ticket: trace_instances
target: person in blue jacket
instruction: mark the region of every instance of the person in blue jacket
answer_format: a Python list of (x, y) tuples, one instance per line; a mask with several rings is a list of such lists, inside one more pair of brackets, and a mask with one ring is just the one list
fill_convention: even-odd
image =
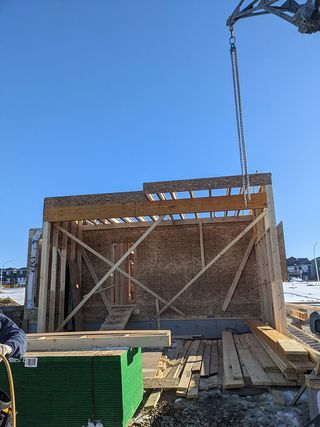
[(14, 322), (2, 313), (0, 312), (0, 355), (21, 359), (22, 358), (27, 349), (27, 339), (26, 335), (23, 330), (18, 327)]

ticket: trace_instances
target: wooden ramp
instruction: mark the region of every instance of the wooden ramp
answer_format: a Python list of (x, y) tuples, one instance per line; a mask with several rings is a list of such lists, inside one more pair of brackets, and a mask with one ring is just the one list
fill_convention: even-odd
[(100, 330), (124, 330), (130, 318), (134, 308), (133, 306), (124, 305), (122, 306), (113, 306), (111, 311), (105, 319), (105, 320), (102, 325), (101, 324)]

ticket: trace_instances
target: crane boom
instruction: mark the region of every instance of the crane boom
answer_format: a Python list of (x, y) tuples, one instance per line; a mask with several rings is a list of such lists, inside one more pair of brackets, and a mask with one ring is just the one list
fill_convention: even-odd
[(320, 30), (320, 0), (308, 0), (303, 4), (298, 3), (296, 0), (252, 0), (247, 3), (246, 0), (241, 0), (240, 2), (233, 12), (229, 17), (227, 21), (227, 26), (231, 27), (240, 19), (255, 16), (269, 14), (273, 14), (283, 19), (296, 26), (301, 33), (314, 33)]

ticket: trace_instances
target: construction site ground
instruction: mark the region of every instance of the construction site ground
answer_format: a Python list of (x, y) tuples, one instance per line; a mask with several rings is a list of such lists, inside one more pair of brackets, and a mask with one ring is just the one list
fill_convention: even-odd
[[(282, 389), (276, 388), (272, 390), (245, 390), (240, 394), (233, 392), (223, 392), (220, 388), (207, 391), (201, 391), (197, 399), (177, 398), (174, 392), (170, 391), (163, 393), (156, 408), (149, 410), (142, 410), (133, 420), (131, 426), (149, 427), (209, 427), (238, 426), (249, 427), (272, 426), (283, 427), (287, 426), (294, 427), (304, 427), (309, 419), (307, 397), (305, 393), (295, 408), (288, 405), (297, 389)], [(283, 403), (274, 403), (278, 399), (283, 399)]]

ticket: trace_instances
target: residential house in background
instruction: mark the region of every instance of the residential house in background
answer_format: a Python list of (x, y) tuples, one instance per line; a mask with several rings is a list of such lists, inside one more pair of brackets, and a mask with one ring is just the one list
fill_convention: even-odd
[(311, 261), (307, 258), (299, 258), (291, 257), (287, 259), (288, 280), (296, 278), (301, 279), (306, 281), (311, 280)]
[[(312, 260), (311, 261), (311, 280), (317, 281), (317, 274), (315, 262), (315, 259), (314, 259)], [(317, 260), (318, 274), (320, 278), (320, 257), (317, 257), (316, 260)]]
[[(27, 268), (25, 267), (17, 269), (10, 267), (12, 268), (7, 268), (2, 270), (2, 284), (6, 286), (24, 286), (26, 285), (27, 275)], [(1, 276), (0, 279), (1, 281)]]

